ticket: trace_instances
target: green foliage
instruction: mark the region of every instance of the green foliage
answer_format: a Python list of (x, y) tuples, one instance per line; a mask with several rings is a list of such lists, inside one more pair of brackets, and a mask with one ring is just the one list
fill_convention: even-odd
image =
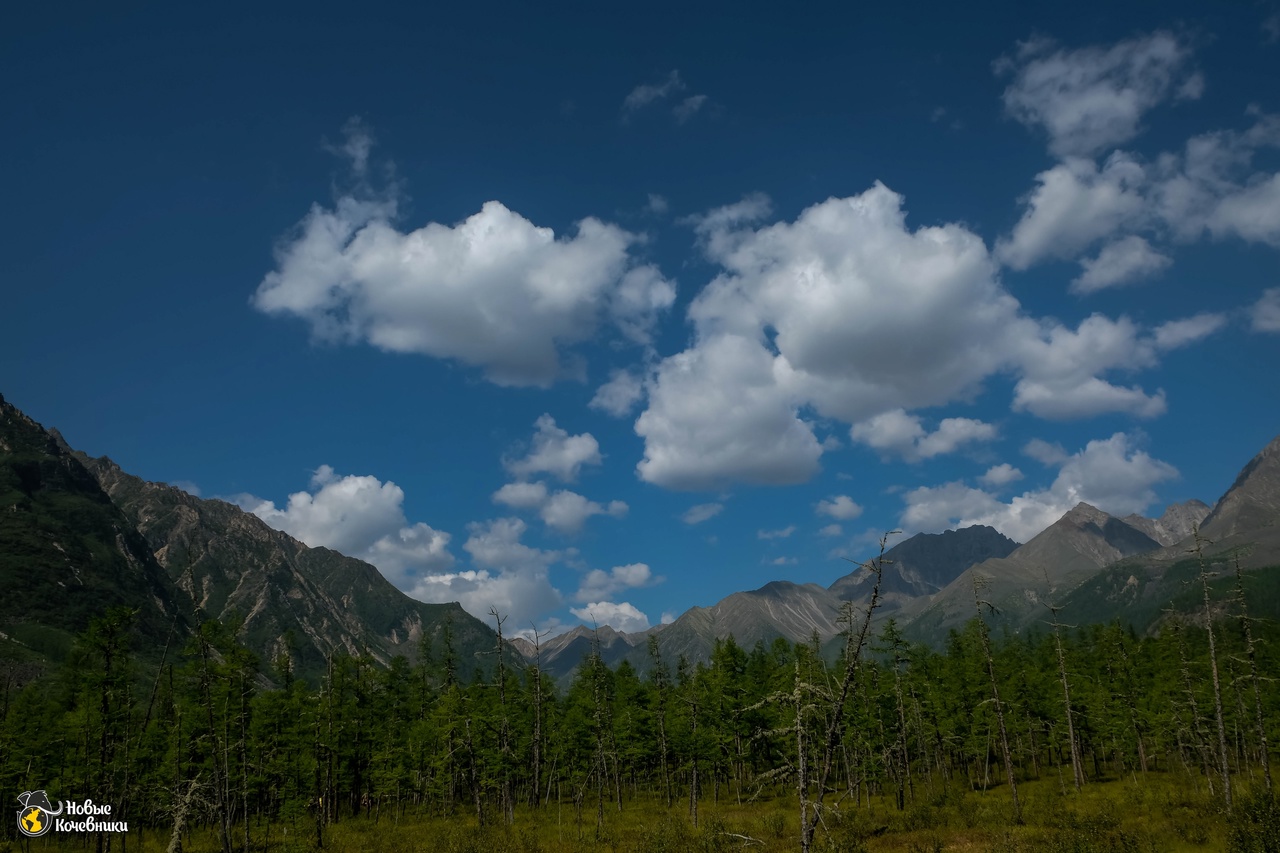
[(1232, 821), (1229, 840), (1229, 853), (1280, 853), (1280, 805), (1273, 794), (1264, 790), (1258, 790), (1239, 800)]

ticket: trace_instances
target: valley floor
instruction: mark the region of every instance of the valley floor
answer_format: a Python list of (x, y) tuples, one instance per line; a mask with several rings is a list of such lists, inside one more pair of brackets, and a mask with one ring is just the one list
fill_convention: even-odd
[[(899, 811), (890, 798), (877, 797), (828, 812), (813, 849), (835, 853), (938, 853), (942, 851), (989, 853), (1174, 853), (1181, 851), (1267, 853), (1280, 850), (1280, 805), (1263, 791), (1261, 778), (1238, 778), (1236, 806), (1230, 813), (1208, 791), (1201, 776), (1150, 773), (1146, 776), (1089, 784), (1078, 794), (1066, 782), (1052, 777), (1021, 784), (1023, 823), (1012, 821), (1012, 802), (1004, 789), (917, 788), (915, 799)], [(738, 802), (731, 798), (700, 803), (698, 825), (694, 827), (685, 801), (668, 810), (663, 803), (642, 799), (625, 801), (622, 812), (606, 798), (602, 814), (594, 797), (589, 797), (578, 814), (571, 801), (539, 810), (518, 809), (513, 826), (477, 826), (475, 816), (426, 817), (409, 814), (371, 814), (329, 825), (324, 829), (323, 849), (335, 853), (409, 853), (414, 850), (447, 853), (549, 853), (555, 851), (629, 853), (721, 853), (740, 849), (768, 853), (799, 850), (797, 806), (793, 798), (777, 796), (766, 800)], [(126, 837), (113, 836), (99, 849), (93, 836), (60, 836), (0, 844), (0, 853), (36, 853), (100, 849), (114, 853), (166, 853), (172, 840), (169, 830), (137, 828)], [(251, 826), (251, 850), (297, 853), (317, 850), (314, 826), (302, 814), (297, 821)], [(185, 837), (181, 853), (222, 853), (215, 832), (203, 829)]]

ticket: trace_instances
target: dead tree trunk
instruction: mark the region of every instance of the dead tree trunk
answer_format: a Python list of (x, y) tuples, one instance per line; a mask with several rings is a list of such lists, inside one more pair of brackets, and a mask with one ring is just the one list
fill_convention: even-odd
[(1021, 823), (1022, 818), (1014, 768), (1009, 742), (1003, 705), (1000, 698), (993, 656), (991, 652), (988, 630), (982, 614), (983, 604), (990, 609), (995, 609), (990, 603), (981, 599), (979, 590), (986, 585), (983, 579), (975, 576), (973, 583), (980, 638), (989, 676), (1006, 774), (1012, 796), (1015, 822)]

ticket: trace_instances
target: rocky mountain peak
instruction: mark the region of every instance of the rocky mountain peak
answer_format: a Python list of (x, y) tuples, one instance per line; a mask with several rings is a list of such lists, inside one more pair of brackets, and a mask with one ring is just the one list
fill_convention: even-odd
[(1280, 435), (1274, 439), (1244, 467), (1232, 485), (1201, 524), (1201, 530), (1206, 538), (1222, 547), (1245, 543), (1234, 541), (1244, 536), (1252, 544), (1280, 542)]
[(1191, 536), (1195, 526), (1203, 522), (1210, 512), (1210, 507), (1201, 501), (1193, 499), (1181, 503), (1171, 504), (1157, 520), (1133, 514), (1121, 519), (1127, 524), (1141, 531), (1162, 545), (1167, 546), (1175, 544)]

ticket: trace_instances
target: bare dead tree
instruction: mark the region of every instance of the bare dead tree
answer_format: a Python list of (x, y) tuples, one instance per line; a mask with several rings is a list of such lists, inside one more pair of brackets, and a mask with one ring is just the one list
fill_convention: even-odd
[(533, 703), (534, 707), (532, 749), (532, 784), (530, 790), (530, 806), (539, 806), (543, 738), (542, 729), (544, 706), (541, 663), (541, 639), (548, 634), (540, 634), (533, 625), (534, 665), (529, 669), (533, 682)]
[(505, 640), (502, 627), (507, 618), (500, 615), (496, 607), (491, 607), (489, 613), (496, 621), (496, 646), (495, 653), (497, 658), (495, 680), (499, 698), (499, 747), (501, 783), (500, 797), (505, 823), (510, 826), (514, 821), (514, 805), (511, 787), (511, 776), (512, 754), (509, 717), (507, 708), (506, 685), (507, 677)]
[(1239, 554), (1237, 552), (1233, 560), (1236, 581), (1235, 593), (1239, 609), (1239, 616), (1246, 645), (1246, 653), (1254, 699), (1255, 721), (1259, 742), (1259, 754), (1267, 792), (1273, 791), (1273, 784), (1269, 762), (1269, 745), (1267, 739), (1262, 706), (1259, 670), (1257, 663), (1255, 640), (1253, 634), (1245, 594)]
[[(821, 764), (815, 779), (815, 798), (807, 808), (805, 787), (800, 788), (801, 810), (801, 840), (804, 853), (810, 850), (822, 809), (828, 786), (845, 730), (845, 707), (851, 690), (860, 672), (863, 652), (868, 642), (874, 613), (879, 605), (883, 567), (891, 562), (885, 559), (888, 539), (900, 532), (895, 530), (884, 534), (880, 540), (880, 549), (877, 557), (860, 566), (875, 575), (872, 589), (861, 624), (856, 630), (851, 620), (846, 629), (846, 640), (844, 654), (844, 671), (838, 688), (831, 698), (830, 710), (824, 738)], [(801, 737), (803, 727), (798, 713), (797, 727), (798, 749), (804, 746)], [(801, 769), (799, 776), (804, 779), (804, 755), (802, 751), (798, 756)]]
[(989, 579), (975, 575), (973, 582), (979, 634), (990, 680), (993, 702), (997, 720), (1004, 763), (1013, 801), (1015, 822), (1021, 823), (1021, 809), (1003, 705), (1000, 697), (993, 656), (990, 647), (989, 632), (983, 616), (983, 606), (994, 612), (994, 606), (981, 598), (981, 590), (989, 584)]
[[(1065, 655), (1061, 638), (1061, 628), (1065, 627), (1058, 618), (1060, 607), (1047, 599), (1044, 604), (1050, 611), (1053, 621), (1049, 623), (1053, 628), (1060, 679), (1063, 691), (1065, 713), (1068, 733), (1074, 785), (1076, 791), (1080, 791), (1084, 783), (1082, 764), (1075, 732), (1069, 682), (1065, 662)], [(1049, 589), (1049, 578), (1045, 571), (1046, 588)]]
[(1219, 752), (1220, 770), (1222, 778), (1224, 802), (1229, 810), (1232, 805), (1232, 795), (1228, 751), (1215, 638), (1213, 627), (1209, 581), (1211, 574), (1203, 550), (1203, 546), (1212, 543), (1201, 535), (1198, 524), (1193, 528), (1194, 546), (1190, 552), (1196, 555), (1198, 562), (1198, 577), (1203, 595), (1205, 626), (1207, 633), (1211, 669)]

